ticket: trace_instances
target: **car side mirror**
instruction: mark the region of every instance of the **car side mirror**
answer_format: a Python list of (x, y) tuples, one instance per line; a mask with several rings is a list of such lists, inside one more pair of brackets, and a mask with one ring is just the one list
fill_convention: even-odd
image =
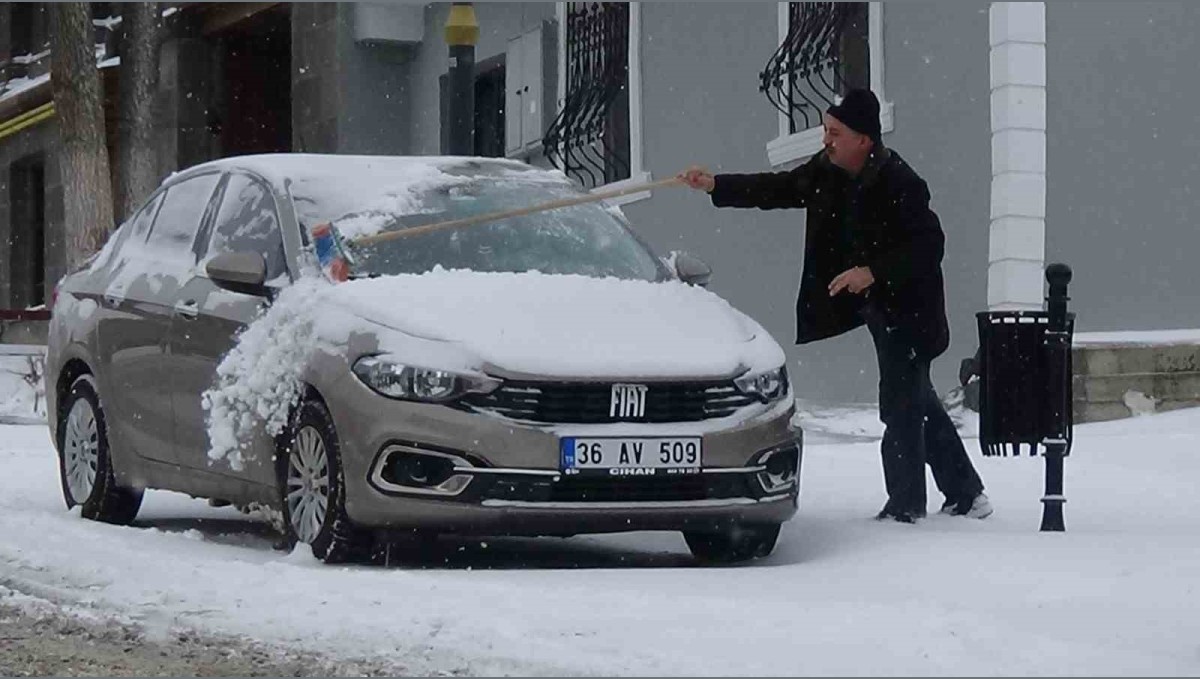
[(708, 264), (699, 258), (687, 252), (676, 252), (674, 262), (675, 270), (680, 280), (689, 284), (705, 288), (709, 283), (711, 278), (712, 270)]
[(264, 297), (269, 296), (269, 289), (265, 286), (266, 274), (266, 264), (262, 254), (247, 252), (232, 252), (220, 254), (206, 264), (206, 274), (218, 287), (239, 293)]

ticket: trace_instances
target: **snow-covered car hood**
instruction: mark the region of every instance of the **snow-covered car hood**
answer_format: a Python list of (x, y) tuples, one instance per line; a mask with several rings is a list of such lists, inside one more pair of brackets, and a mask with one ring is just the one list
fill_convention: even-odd
[(534, 272), (518, 274), (436, 270), (427, 274), (390, 276), (339, 284), (328, 299), (340, 308), (369, 321), (414, 337), (450, 343), (471, 356), (482, 370), (511, 377), (611, 378), (726, 377), (754, 369), (766, 370), (783, 365), (783, 351), (762, 327), (711, 292), (675, 281), (657, 283), (579, 276), (547, 275)]

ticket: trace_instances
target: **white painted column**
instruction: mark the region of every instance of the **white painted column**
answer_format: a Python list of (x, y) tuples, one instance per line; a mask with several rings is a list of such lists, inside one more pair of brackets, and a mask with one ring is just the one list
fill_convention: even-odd
[(1046, 183), (1046, 102), (1045, 10), (1043, 2), (996, 2), (991, 4), (989, 17), (992, 156), (988, 282), (988, 310), (1039, 310), (1043, 308)]

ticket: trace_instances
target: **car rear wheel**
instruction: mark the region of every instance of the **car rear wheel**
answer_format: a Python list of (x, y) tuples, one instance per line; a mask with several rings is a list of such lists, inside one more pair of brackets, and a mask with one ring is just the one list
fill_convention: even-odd
[(336, 433), (327, 408), (317, 399), (303, 401), (295, 413), (286, 435), (282, 438), (278, 455), (280, 484), (285, 527), (290, 542), (309, 544), (315, 557), (328, 564), (363, 560), (370, 556), (373, 543), (372, 534), (352, 524), (345, 511), (345, 487)]
[(120, 487), (115, 480), (109, 446), (105, 416), (100, 404), (93, 378), (84, 374), (73, 383), (58, 418), (57, 436), (59, 455), (60, 478), (65, 502), (68, 509), (81, 504), (81, 515), (88, 519), (122, 525), (130, 524), (137, 515), (143, 496), (140, 490)]
[(751, 525), (743, 524), (736, 524), (731, 527), (719, 530), (701, 531), (684, 531), (683, 536), (694, 557), (701, 561), (715, 563), (730, 563), (768, 556), (774, 550), (780, 531), (780, 524)]

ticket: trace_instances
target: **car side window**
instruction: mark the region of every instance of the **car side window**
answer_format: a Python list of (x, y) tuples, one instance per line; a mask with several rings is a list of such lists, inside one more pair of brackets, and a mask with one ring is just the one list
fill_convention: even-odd
[(259, 182), (245, 175), (234, 174), (229, 177), (215, 222), (207, 253), (210, 257), (218, 254), (230, 252), (255, 252), (263, 255), (266, 263), (266, 280), (273, 280), (287, 271), (281, 231), (273, 199), (268, 189)]
[(145, 241), (153, 223), (157, 211), (162, 202), (165, 192), (160, 192), (151, 199), (134, 217), (130, 225), (130, 233), (127, 242), (134, 243), (141, 243)]
[(195, 261), (192, 247), (203, 214), (220, 177), (217, 172), (188, 179), (167, 188), (164, 201), (155, 220), (147, 242), (147, 247), (155, 251), (155, 255), (165, 255), (178, 260)]
[(121, 227), (121, 231), (110, 238), (120, 238), (110, 246), (106, 245), (105, 249), (109, 250), (108, 255), (102, 250), (100, 256), (103, 260), (97, 260), (98, 265), (106, 265), (114, 260), (119, 261), (134, 255), (144, 247), (145, 241), (163, 197), (164, 193), (160, 192), (155, 195)]

